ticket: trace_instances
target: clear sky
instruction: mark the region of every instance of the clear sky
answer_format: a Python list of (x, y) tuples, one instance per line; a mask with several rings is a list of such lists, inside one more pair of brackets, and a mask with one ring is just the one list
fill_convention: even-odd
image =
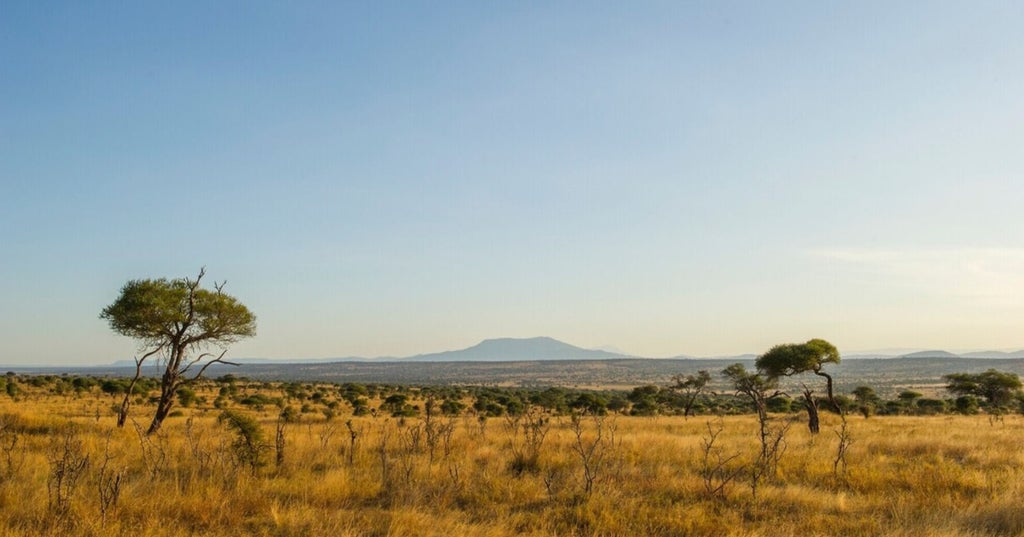
[(193, 276), (201, 266), (258, 315), (258, 336), (233, 347), (230, 356), (293, 358), (404, 355), (465, 347), (486, 338), (548, 335), (586, 348), (609, 345), (643, 356), (723, 355), (763, 351), (775, 343), (825, 337), (845, 352), (883, 348), (1008, 349), (1024, 344), (1024, 2), (12, 2), (0, 8), (0, 364), (104, 363), (133, 356), (135, 343), (112, 333), (98, 315), (129, 278)]

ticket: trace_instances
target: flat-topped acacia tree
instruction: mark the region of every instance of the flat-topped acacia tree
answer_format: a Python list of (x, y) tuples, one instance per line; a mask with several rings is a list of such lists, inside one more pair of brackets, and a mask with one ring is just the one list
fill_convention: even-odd
[(987, 401), (991, 410), (996, 411), (1004, 410), (1022, 391), (1022, 383), (1018, 375), (1010, 372), (1003, 372), (994, 369), (990, 369), (980, 374), (956, 373), (944, 375), (943, 379), (947, 382), (946, 390), (957, 395), (982, 397)]
[[(782, 376), (790, 376), (811, 372), (826, 379), (826, 395), (831, 406), (841, 415), (843, 411), (836, 401), (833, 392), (833, 377), (823, 370), (823, 366), (828, 363), (839, 364), (841, 357), (836, 347), (824, 339), (812, 339), (802, 344), (778, 344), (756, 359), (755, 365), (757, 369), (765, 374), (768, 378), (777, 379)], [(803, 384), (804, 405), (808, 412), (808, 426), (811, 433), (816, 434), (820, 429), (817, 403), (813, 396), (813, 390)]]
[[(225, 282), (214, 283), (212, 291), (199, 286), (206, 270), (202, 268), (196, 278), (131, 280), (124, 285), (118, 298), (103, 310), (99, 317), (108, 321), (113, 332), (139, 340), (142, 354), (136, 360), (136, 374), (129, 388), (119, 414), (118, 426), (123, 426), (126, 418), (132, 390), (141, 373), (143, 362), (154, 356), (165, 361), (158, 404), (147, 434), (155, 433), (169, 413), (176, 393), (181, 387), (200, 378), (207, 368), (214, 363), (232, 364), (223, 359), (228, 345), (255, 335), (256, 319), (253, 313), (235, 298), (223, 292)], [(207, 350), (213, 348), (222, 349), (219, 355)], [(189, 373), (198, 366), (194, 376)]]

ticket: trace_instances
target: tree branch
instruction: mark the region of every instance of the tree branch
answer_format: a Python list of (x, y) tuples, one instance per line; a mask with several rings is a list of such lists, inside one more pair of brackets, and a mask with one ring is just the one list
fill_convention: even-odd
[(827, 396), (830, 403), (836, 411), (836, 412), (840, 414), (844, 414), (843, 410), (840, 407), (835, 399), (833, 391), (833, 378), (828, 374), (824, 372), (819, 369), (815, 369), (814, 373), (819, 376), (825, 377), (827, 381)]
[(192, 380), (197, 380), (201, 378), (207, 368), (214, 363), (218, 363), (235, 366), (240, 365), (237, 363), (224, 360), (223, 361), (223, 357), (226, 353), (228, 349), (224, 349), (220, 355), (215, 359), (203, 365), (203, 366)]
[(196, 364), (200, 362), (207, 357), (213, 356), (213, 353), (203, 353), (198, 356), (190, 362), (183, 368), (181, 370), (180, 374), (185, 375), (189, 370), (191, 368)]
[(133, 358), (136, 362), (137, 367), (141, 367), (142, 363), (147, 359), (156, 354), (162, 350), (167, 346), (167, 342), (162, 342), (157, 347), (143, 355), (141, 358)]

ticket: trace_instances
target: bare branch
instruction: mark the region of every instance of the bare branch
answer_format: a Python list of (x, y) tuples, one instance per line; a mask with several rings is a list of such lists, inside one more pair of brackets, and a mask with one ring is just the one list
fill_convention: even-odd
[(134, 357), (136, 368), (135, 373), (126, 390), (125, 395), (118, 410), (118, 414), (117, 427), (123, 427), (127, 419), (131, 404), (131, 398), (134, 392), (134, 388), (142, 375), (142, 366), (145, 360), (159, 352), (166, 347), (166, 343), (162, 343), (141, 357)]
[(237, 366), (241, 364), (224, 360), (223, 361), (223, 356), (226, 354), (227, 350), (226, 348), (220, 355), (219, 357), (203, 365), (203, 366), (192, 380), (197, 380), (201, 378), (207, 368), (211, 365), (215, 363), (219, 363), (233, 366)]
[(201, 354), (191, 361), (184, 367), (181, 370), (181, 375), (185, 375), (189, 371), (191, 367), (200, 362), (205, 358), (209, 357), (214, 355), (211, 353), (207, 352)]
[(141, 358), (134, 358), (137, 368), (141, 366), (144, 361), (162, 350), (167, 346), (167, 342), (162, 342), (157, 347), (143, 355)]

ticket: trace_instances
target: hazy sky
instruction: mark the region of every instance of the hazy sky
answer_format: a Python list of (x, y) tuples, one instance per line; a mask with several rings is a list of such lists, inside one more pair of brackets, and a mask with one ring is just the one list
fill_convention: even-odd
[(310, 2), (2, 2), (0, 16), (0, 364), (104, 363), (133, 356), (135, 343), (112, 333), (98, 315), (129, 278), (193, 276), (201, 266), (258, 315), (258, 336), (233, 347), (230, 356), (307, 357), (402, 355), (465, 347), (487, 338), (547, 335), (584, 347), (611, 345), (642, 356), (717, 355), (764, 351), (774, 343), (824, 337), (846, 352), (891, 347), (965, 349), (1024, 348), (1024, 4), (1017, 2)]

